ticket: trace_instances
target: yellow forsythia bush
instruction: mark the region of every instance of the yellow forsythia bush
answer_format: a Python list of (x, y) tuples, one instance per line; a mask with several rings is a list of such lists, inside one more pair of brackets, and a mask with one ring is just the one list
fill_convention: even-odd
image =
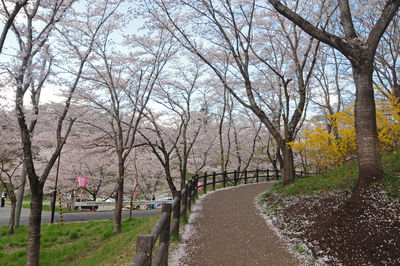
[[(399, 99), (395, 99), (395, 97), (391, 95), (387, 95), (388, 99), (385, 101), (377, 101), (376, 106), (378, 134), (382, 151), (391, 151), (397, 148), (397, 147), (400, 142), (400, 104)], [(380, 87), (376, 87), (377, 90), (381, 91)]]
[[(342, 164), (345, 161), (356, 154), (356, 138), (354, 124), (353, 107), (350, 107), (343, 112), (337, 113), (327, 118), (332, 122), (332, 133), (330, 133), (325, 129), (324, 125), (316, 124), (314, 130), (307, 130), (303, 132), (304, 136), (304, 140), (301, 142), (293, 142), (289, 144), (294, 151), (301, 152), (303, 156), (307, 158), (314, 167), (319, 170), (326, 170), (333, 166)], [(336, 137), (333, 132), (337, 132)]]
[[(314, 129), (303, 131), (303, 142), (293, 142), (289, 144), (293, 150), (301, 153), (317, 170), (322, 171), (341, 164), (347, 160), (355, 156), (357, 151), (356, 138), (354, 124), (354, 109), (352, 105), (344, 111), (327, 117), (332, 123), (332, 133), (328, 132), (324, 125), (316, 124)], [(377, 101), (376, 106), (378, 134), (382, 151), (391, 151), (397, 148), (400, 142), (400, 101), (391, 96), (386, 100), (381, 100)]]

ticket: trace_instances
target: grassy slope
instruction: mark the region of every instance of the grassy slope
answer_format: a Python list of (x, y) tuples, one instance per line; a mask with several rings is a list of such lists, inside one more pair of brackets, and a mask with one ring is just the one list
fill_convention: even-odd
[[(66, 223), (63, 228), (60, 224), (42, 224), (42, 231), (40, 261), (41, 265), (63, 265), (67, 264), (72, 265), (128, 265), (135, 256), (135, 248), (137, 234), (145, 233), (149, 233), (153, 227), (158, 217), (128, 219), (123, 221), (122, 228), (122, 233), (117, 235), (113, 234), (113, 220), (101, 221), (94, 221), (74, 223)], [(28, 231), (28, 226), (22, 226), (16, 229), (14, 234), (10, 235), (7, 231), (7, 227), (0, 227), (0, 265), (26, 265), (26, 250)]]
[[(285, 187), (280, 183), (276, 184), (268, 193), (271, 193), (277, 191), (287, 195), (308, 195), (317, 192), (329, 192), (336, 189), (340, 189), (352, 191), (358, 180), (358, 166), (355, 161), (333, 169), (325, 173), (302, 179), (296, 179), (294, 183)], [(400, 175), (400, 152), (392, 152), (392, 153), (383, 154), (382, 161), (385, 173), (385, 179), (380, 183), (383, 183), (394, 198), (400, 198), (400, 178), (397, 177)]]

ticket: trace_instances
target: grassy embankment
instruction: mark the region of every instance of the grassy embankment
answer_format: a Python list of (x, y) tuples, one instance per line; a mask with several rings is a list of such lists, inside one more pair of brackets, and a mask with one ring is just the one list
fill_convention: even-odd
[[(40, 261), (41, 265), (128, 265), (135, 256), (137, 234), (148, 233), (151, 231), (158, 217), (126, 219), (122, 222), (122, 233), (117, 235), (113, 234), (113, 220), (101, 221), (94, 221), (74, 223), (66, 223), (62, 228), (60, 224), (43, 224), (42, 228)], [(16, 228), (14, 234), (8, 234), (6, 225), (0, 228), (0, 265), (26, 265), (28, 226), (21, 226)]]
[[(294, 183), (287, 186), (283, 186), (282, 183), (277, 183), (267, 194), (277, 191), (286, 195), (309, 195), (317, 192), (320, 193), (329, 192), (336, 189), (342, 189), (351, 192), (355, 186), (358, 180), (358, 167), (357, 162), (352, 162), (330, 170), (325, 173), (302, 179), (296, 179)], [(384, 185), (393, 197), (400, 199), (400, 178), (398, 177), (400, 174), (400, 152), (385, 153), (382, 158), (382, 163), (384, 168), (385, 176), (384, 180), (378, 182)]]

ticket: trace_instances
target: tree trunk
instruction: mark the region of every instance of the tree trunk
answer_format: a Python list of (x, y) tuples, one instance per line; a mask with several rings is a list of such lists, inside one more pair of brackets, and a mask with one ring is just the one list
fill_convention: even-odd
[(293, 156), (293, 152), (286, 144), (281, 148), (282, 154), (282, 166), (283, 164), (282, 173), (282, 180), (284, 185), (286, 185), (294, 182), (295, 176), (294, 163)]
[(122, 211), (123, 196), (124, 178), (124, 170), (120, 168), (120, 175), (118, 179), (118, 186), (116, 191), (115, 208), (114, 227), (114, 233), (116, 234), (121, 233), (121, 229)]
[(185, 153), (184, 155), (182, 169), (180, 172), (181, 172), (181, 178), (180, 191), (181, 191), (185, 188), (186, 184), (187, 168), (187, 159), (188, 161), (187, 157), (188, 157)]
[(169, 158), (166, 155), (165, 157), (166, 159), (164, 165), (163, 163), (164, 172), (166, 176), (167, 183), (172, 195), (174, 195), (175, 191), (177, 190), (172, 178), (170, 168), (169, 166), (170, 164)]
[(9, 233), (13, 233), (14, 229), (15, 210), (16, 208), (16, 198), (14, 192), (10, 192), (10, 196), (11, 208), (10, 217), (8, 227), (8, 231)]
[(172, 196), (175, 192), (176, 191), (177, 191), (176, 187), (173, 182), (172, 177), (169, 173), (167, 174), (166, 175), (167, 183), (172, 194)]
[(359, 177), (359, 186), (364, 187), (377, 180), (383, 178), (383, 170), (381, 164), (380, 149), (377, 130), (376, 119), (376, 113), (372, 77), (373, 68), (372, 63), (367, 63), (363, 63), (358, 65), (353, 64), (353, 73), (356, 89), (355, 114), (355, 125), (358, 153)]
[(17, 197), (16, 209), (15, 216), (15, 227), (18, 227), (20, 222), (20, 218), (22, 206), (23, 199), (25, 186), (26, 180), (26, 172), (25, 163), (23, 163), (23, 167), (22, 167), (20, 180), (18, 192)]
[(41, 219), (43, 195), (43, 187), (39, 185), (33, 184), (35, 185), (31, 185), (32, 197), (30, 206), (29, 229), (27, 255), (27, 265), (37, 266), (39, 265), (40, 243)]

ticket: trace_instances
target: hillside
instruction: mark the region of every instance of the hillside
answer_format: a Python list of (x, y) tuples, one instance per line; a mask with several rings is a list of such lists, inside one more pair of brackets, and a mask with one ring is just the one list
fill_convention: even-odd
[(400, 192), (399, 179), (394, 173), (398, 160), (397, 155), (390, 158), (385, 157), (386, 177), (384, 182), (377, 183), (367, 189), (361, 190), (357, 197), (351, 197), (358, 173), (358, 169), (354, 163), (334, 170), (322, 176), (315, 176), (308, 179), (299, 180), (289, 187), (278, 185), (262, 197), (262, 202), (267, 222), (275, 228), (278, 232), (308, 264), (379, 265), (400, 265), (400, 202), (398, 196)]

